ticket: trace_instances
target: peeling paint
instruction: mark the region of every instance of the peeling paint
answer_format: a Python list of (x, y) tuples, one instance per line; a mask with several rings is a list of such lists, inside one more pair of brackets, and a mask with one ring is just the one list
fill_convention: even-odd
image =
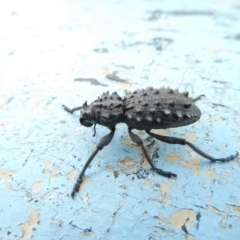
[(73, 170), (71, 171), (66, 174), (66, 178), (70, 180), (76, 179), (75, 178), (77, 174), (77, 171), (75, 170)]
[(16, 172), (8, 169), (0, 169), (0, 179), (10, 181), (12, 181), (13, 175), (17, 174)]
[(232, 205), (228, 204), (227, 206), (232, 210), (236, 211), (239, 215), (240, 213), (240, 206), (234, 205)]
[(182, 209), (177, 212), (173, 213), (169, 219), (169, 220), (171, 224), (174, 228), (181, 228), (185, 223), (186, 227), (192, 227), (194, 223), (196, 218), (196, 214), (193, 210), (189, 209)]
[(23, 223), (21, 224), (22, 232), (22, 238), (21, 236), (20, 240), (26, 240), (32, 237), (33, 232), (35, 228), (39, 226), (40, 222), (40, 211), (38, 211), (32, 208), (30, 208), (30, 215), (28, 219)]
[(43, 187), (45, 183), (41, 181), (36, 181), (38, 182), (34, 182), (31, 187), (31, 188), (33, 192), (37, 192), (41, 190)]
[(167, 155), (166, 161), (170, 163), (172, 163), (176, 161), (179, 161), (181, 158), (182, 160), (182, 158), (181, 154), (177, 153), (171, 153)]
[(218, 178), (217, 177), (217, 173), (216, 172), (212, 170), (209, 170), (204, 172), (204, 177), (214, 179)]
[(196, 176), (200, 173), (201, 169), (201, 162), (197, 153), (193, 152), (190, 150), (188, 151), (187, 152), (187, 161), (180, 161), (180, 165), (183, 167), (192, 169), (194, 177), (195, 176)]

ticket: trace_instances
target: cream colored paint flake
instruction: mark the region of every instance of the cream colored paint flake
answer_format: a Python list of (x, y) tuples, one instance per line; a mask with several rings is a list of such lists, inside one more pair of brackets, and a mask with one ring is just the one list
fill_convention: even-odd
[(7, 169), (0, 169), (0, 179), (1, 179), (9, 181), (13, 181), (12, 180), (13, 175), (17, 174), (15, 173), (17, 172)]
[(158, 219), (163, 222), (167, 222), (167, 220), (160, 212), (158, 215)]
[(165, 203), (163, 204), (168, 204), (168, 205), (172, 204), (172, 200), (169, 198), (163, 195), (160, 195), (159, 198), (160, 202)]
[(43, 188), (44, 184), (45, 183), (41, 181), (37, 181), (33, 183), (31, 187), (31, 188), (33, 192), (37, 192), (41, 190)]
[(166, 136), (170, 136), (169, 132), (165, 131), (167, 130), (159, 129), (154, 129), (152, 132), (156, 134)]
[(194, 221), (196, 218), (196, 214), (193, 210), (189, 209), (182, 209), (177, 212), (172, 214), (169, 220), (171, 224), (174, 228), (181, 228), (184, 224), (187, 228), (193, 226), (194, 222)]
[(216, 179), (217, 177), (217, 173), (216, 172), (212, 170), (209, 170), (204, 172), (204, 176), (207, 178)]
[(198, 139), (198, 135), (195, 133), (188, 132), (185, 134), (181, 135), (182, 137), (183, 138), (187, 140), (189, 142), (193, 143)]
[(31, 98), (29, 102), (29, 108), (32, 110), (36, 111), (40, 108), (44, 107), (49, 101), (48, 96), (47, 98), (48, 94), (44, 94), (40, 95), (39, 94), (35, 94), (34, 97)]
[(60, 175), (61, 169), (59, 167), (55, 167), (52, 171), (50, 178), (52, 179), (56, 179), (56, 178), (60, 177)]
[(45, 165), (45, 172), (49, 173), (50, 172), (52, 171), (53, 163), (47, 160), (44, 161)]
[(21, 223), (22, 233), (22, 238), (21, 236), (20, 240), (26, 240), (31, 238), (33, 231), (33, 229), (37, 227), (39, 225), (40, 221), (40, 212), (32, 208), (30, 210), (30, 215), (28, 219), (22, 224)]
[(146, 187), (147, 185), (150, 189), (152, 187), (152, 183), (149, 179), (145, 179), (145, 180)]
[[(126, 158), (122, 160), (118, 160), (118, 162), (121, 166), (119, 167), (121, 168), (117, 170), (120, 172), (122, 172), (126, 174), (132, 174), (138, 171), (139, 165), (140, 164), (136, 162), (132, 159), (128, 157), (126, 157)], [(114, 170), (116, 170), (115, 168)]]
[(181, 159), (182, 159), (182, 158), (181, 154), (175, 153), (172, 153), (168, 154), (168, 155), (166, 159), (167, 162), (172, 163)]
[(191, 168), (193, 170), (193, 174), (194, 176), (198, 175), (201, 170), (201, 162), (198, 155), (196, 153), (192, 152), (188, 152), (187, 157), (187, 161), (180, 161), (180, 165), (183, 167), (187, 168)]
[(240, 213), (240, 206), (236, 205), (227, 205), (230, 209), (236, 211), (239, 215)]
[(71, 171), (66, 174), (66, 178), (70, 180), (71, 180), (75, 179), (77, 172), (76, 170), (73, 170)]
[(161, 193), (162, 192), (166, 194), (170, 194), (172, 190), (170, 186), (167, 184), (163, 182), (160, 184)]

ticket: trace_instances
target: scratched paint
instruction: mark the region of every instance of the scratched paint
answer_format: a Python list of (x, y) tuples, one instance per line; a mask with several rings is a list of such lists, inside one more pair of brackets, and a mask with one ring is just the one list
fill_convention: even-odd
[(132, 143), (124, 124), (119, 124), (111, 144), (99, 152), (87, 170), (79, 192), (73, 201), (70, 194), (76, 180), (84, 164), (99, 141), (110, 130), (97, 125), (97, 135), (93, 137), (93, 130), (79, 125), (79, 111), (71, 115), (63, 111), (62, 104), (73, 107), (82, 105), (86, 101), (91, 102), (105, 91), (118, 92), (122, 97), (127, 92), (149, 86), (157, 87), (166, 86), (189, 92), (190, 97), (206, 94), (196, 103), (202, 111), (202, 118), (196, 123), (187, 127), (152, 131), (157, 134), (185, 138), (209, 154), (218, 157), (223, 157), (240, 150), (239, 87), (239, 33), (240, 25), (238, 1), (160, 1), (82, 1), (42, 1), (38, 3), (24, 0), (20, 3), (14, 0), (1, 5), (0, 59), (1, 63), (0, 80), (0, 229), (0, 239), (130, 239), (233, 239), (240, 235), (240, 185), (239, 181), (240, 159), (225, 163), (212, 163), (197, 154), (187, 146), (172, 145), (148, 138), (145, 132), (133, 131), (142, 138), (150, 155), (155, 154), (154, 163), (157, 167), (178, 174), (177, 178), (165, 178), (153, 172), (138, 146)]

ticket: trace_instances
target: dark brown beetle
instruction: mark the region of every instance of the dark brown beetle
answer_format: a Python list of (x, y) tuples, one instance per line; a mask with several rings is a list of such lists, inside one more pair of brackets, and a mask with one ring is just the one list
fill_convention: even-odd
[(163, 176), (168, 177), (178, 177), (175, 173), (169, 172), (156, 168), (153, 163), (153, 159), (151, 159), (142, 141), (138, 135), (132, 133), (132, 129), (144, 130), (152, 137), (169, 144), (176, 144), (187, 145), (199, 154), (213, 162), (219, 161), (223, 162), (232, 160), (238, 156), (238, 152), (225, 158), (214, 158), (201, 150), (185, 139), (158, 135), (150, 132), (153, 129), (165, 129), (183, 126), (191, 124), (197, 121), (201, 117), (201, 112), (194, 102), (200, 98), (192, 99), (188, 97), (189, 92), (183, 92), (181, 93), (177, 90), (173, 90), (169, 88), (165, 88), (155, 89), (151, 87), (144, 89), (135, 91), (129, 94), (123, 99), (115, 92), (110, 95), (108, 91), (100, 97), (89, 105), (88, 106), (86, 101), (83, 106), (71, 109), (63, 105), (64, 108), (67, 112), (72, 113), (77, 110), (81, 110), (80, 122), (83, 126), (90, 127), (94, 125), (94, 136), (96, 123), (110, 129), (110, 133), (103, 137), (101, 139), (96, 148), (85, 164), (70, 195), (74, 198), (75, 193), (78, 192), (85, 172), (87, 168), (97, 153), (110, 143), (114, 135), (116, 123), (127, 123), (129, 135), (132, 141), (141, 147), (144, 155), (154, 171)]

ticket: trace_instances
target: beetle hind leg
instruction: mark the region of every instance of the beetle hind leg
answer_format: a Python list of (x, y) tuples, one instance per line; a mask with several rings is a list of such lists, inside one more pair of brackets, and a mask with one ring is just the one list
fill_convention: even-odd
[(220, 161), (218, 162), (223, 162), (230, 161), (234, 159), (239, 155), (237, 151), (236, 153), (224, 158), (215, 158), (209, 155), (205, 152), (200, 149), (191, 143), (184, 139), (180, 138), (164, 136), (152, 133), (148, 130), (146, 132), (151, 136), (161, 141), (166, 143), (173, 144), (188, 145), (189, 147), (200, 155), (209, 160), (213, 162)]
[(132, 134), (131, 128), (128, 128), (128, 130), (131, 140), (139, 146), (141, 147), (144, 155), (151, 167), (155, 172), (163, 176), (168, 177), (177, 177), (177, 174), (170, 172), (165, 171), (161, 169), (156, 168), (152, 161), (154, 157), (153, 155), (152, 159), (151, 159), (145, 147), (141, 138), (137, 135), (133, 133)]

